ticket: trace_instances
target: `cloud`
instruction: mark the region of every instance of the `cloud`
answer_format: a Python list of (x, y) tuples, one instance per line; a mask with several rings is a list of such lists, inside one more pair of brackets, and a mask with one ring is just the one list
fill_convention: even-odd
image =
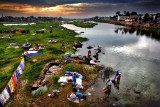
[[(154, 0), (144, 0), (146, 1), (138, 0), (62, 0), (18, 0), (0, 0), (0, 10), (9, 10), (16, 13), (17, 11), (19, 14), (20, 10), (22, 14), (25, 15), (31, 15), (54, 16), (81, 17), (87, 17), (99, 15), (102, 16), (107, 16), (114, 15), (116, 11), (121, 11), (121, 12), (125, 10), (128, 11), (136, 11), (141, 13), (150, 12), (158, 12), (160, 9), (160, 3), (159, 3)], [(8, 11), (8, 14), (12, 13)]]

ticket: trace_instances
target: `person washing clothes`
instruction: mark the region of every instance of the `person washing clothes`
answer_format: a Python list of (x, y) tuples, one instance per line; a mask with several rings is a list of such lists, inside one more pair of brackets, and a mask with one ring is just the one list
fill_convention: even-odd
[(109, 89), (111, 89), (112, 81), (109, 79), (106, 84), (107, 84)]
[(76, 83), (76, 74), (75, 72), (72, 76), (73, 84), (74, 86)]
[(89, 50), (88, 53), (88, 58), (91, 59), (91, 50)]

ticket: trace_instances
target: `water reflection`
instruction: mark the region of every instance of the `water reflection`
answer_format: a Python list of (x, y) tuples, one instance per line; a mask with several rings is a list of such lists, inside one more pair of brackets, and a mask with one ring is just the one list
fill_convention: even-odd
[[(126, 28), (116, 25), (100, 23), (98, 25), (93, 28), (89, 28), (85, 29), (77, 27), (76, 26), (67, 24), (68, 25), (62, 25), (70, 29), (75, 30), (79, 32), (85, 32), (82, 34), (77, 36), (86, 37), (90, 40), (88, 41), (83, 43), (83, 47), (76, 52), (77, 55), (87, 55), (88, 50), (87, 47), (90, 46), (96, 47), (90, 50), (94, 53), (94, 49), (99, 45), (101, 45), (102, 49), (102, 51), (99, 55), (99, 59), (106, 67), (110, 66), (114, 68), (116, 70), (118, 69), (122, 73), (120, 82), (119, 86), (119, 90), (118, 90), (116, 85), (112, 87), (110, 98), (114, 98), (119, 99), (118, 101), (122, 104), (127, 104), (144, 103), (150, 101), (151, 103), (156, 102), (160, 100), (160, 87), (159, 82), (160, 72), (159, 74), (160, 69), (159, 64), (160, 66), (160, 44), (158, 36), (159, 34), (154, 32), (150, 32)], [(105, 85), (106, 83), (106, 79), (111, 78), (109, 77), (113, 75), (109, 73), (103, 74), (104, 73), (100, 74), (97, 82), (92, 86), (87, 91), (92, 93), (92, 96), (90, 96), (90, 100), (91, 100), (98, 97), (98, 98), (102, 98), (104, 95), (104, 93), (100, 91)], [(139, 95), (135, 94), (133, 90), (138, 90), (142, 93)]]
[(115, 29), (115, 33), (119, 34), (118, 33), (119, 30), (122, 34), (127, 34), (127, 33), (131, 34), (136, 33), (137, 36), (141, 36), (145, 35), (147, 37), (160, 41), (160, 31), (152, 31), (145, 29), (138, 29), (130, 27), (126, 27), (128, 28), (117, 28)]

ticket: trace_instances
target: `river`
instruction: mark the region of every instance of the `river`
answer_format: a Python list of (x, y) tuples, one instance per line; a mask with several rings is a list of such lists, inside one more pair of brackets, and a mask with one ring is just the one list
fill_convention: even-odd
[[(116, 99), (116, 104), (120, 105), (131, 104), (155, 104), (159, 104), (160, 98), (160, 41), (155, 39), (150, 36), (146, 36), (145, 34), (141, 35), (140, 33), (138, 34), (135, 32), (125, 32), (125, 33), (121, 30), (115, 31), (120, 28), (125, 28), (122, 26), (104, 23), (98, 23), (98, 25), (93, 28), (81, 28), (70, 24), (66, 24), (62, 25), (62, 26), (72, 30), (74, 30), (79, 33), (84, 32), (77, 36), (83, 37), (87, 37), (89, 40), (83, 43), (84, 44), (82, 48), (78, 49), (79, 50), (75, 53), (78, 55), (87, 55), (88, 51), (87, 46), (91, 45), (97, 47), (99, 44), (102, 48), (102, 52), (99, 55), (99, 59), (104, 66), (105, 64), (105, 67), (112, 67), (116, 70), (119, 70), (122, 74), (120, 82), (119, 89), (117, 89), (113, 84), (112, 86), (111, 93), (109, 98), (113, 98)], [(100, 91), (105, 85), (106, 81), (109, 78), (103, 78), (99, 75), (98, 81), (85, 92), (89, 92), (92, 94), (89, 98), (89, 100), (95, 100), (98, 98), (104, 98), (106, 95)], [(133, 93), (133, 89), (135, 89), (141, 92), (140, 94)], [(92, 51), (92, 55), (95, 53), (93, 48)]]

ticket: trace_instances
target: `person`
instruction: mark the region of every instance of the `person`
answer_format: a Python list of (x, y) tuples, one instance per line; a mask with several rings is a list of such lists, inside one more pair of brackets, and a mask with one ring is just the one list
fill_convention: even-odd
[(74, 86), (76, 83), (76, 74), (75, 72), (72, 76), (73, 84)]
[(111, 89), (112, 81), (109, 79), (107, 82), (108, 88)]
[(121, 74), (120, 72), (117, 78), (117, 84), (119, 84), (121, 76)]
[(95, 52), (96, 56), (96, 60), (98, 60), (98, 56), (99, 56), (97, 49)]
[(88, 58), (91, 59), (91, 56), (90, 58), (91, 54), (91, 50), (89, 50), (88, 53)]
[(64, 39), (62, 42), (62, 48), (64, 48)]

